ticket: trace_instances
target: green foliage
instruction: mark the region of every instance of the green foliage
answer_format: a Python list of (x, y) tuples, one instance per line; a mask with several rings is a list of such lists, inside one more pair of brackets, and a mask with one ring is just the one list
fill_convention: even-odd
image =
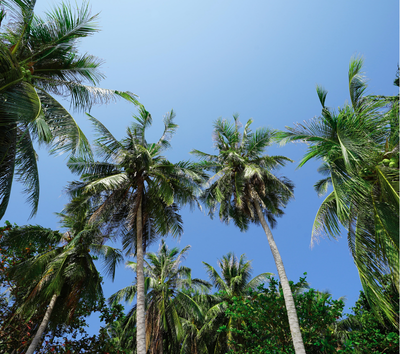
[(177, 127), (174, 121), (175, 114), (172, 109), (164, 118), (164, 131), (157, 143), (148, 143), (146, 139), (146, 129), (152, 124), (152, 116), (142, 105), (138, 106), (139, 115), (134, 116), (135, 121), (128, 127), (126, 137), (120, 141), (116, 140), (109, 130), (94, 117), (89, 116), (95, 127), (98, 137), (95, 142), (97, 152), (103, 162), (97, 162), (90, 158), (71, 158), (68, 164), (72, 172), (80, 174), (82, 181), (70, 183), (69, 191), (74, 199), (70, 209), (80, 208), (85, 204), (90, 204), (90, 222), (103, 221), (103, 228), (109, 232), (113, 232), (122, 237), (123, 247), (127, 254), (137, 255), (137, 321), (142, 322), (138, 327), (138, 345), (145, 349), (145, 288), (143, 272), (143, 254), (150, 243), (154, 241), (160, 236), (170, 234), (176, 237), (183, 233), (182, 219), (179, 213), (180, 206), (187, 204), (195, 206), (201, 183), (204, 181), (204, 174), (201, 169), (189, 162), (172, 163), (163, 156), (163, 152), (170, 146), (169, 142)]
[(274, 172), (291, 160), (284, 156), (270, 156), (265, 153), (265, 149), (270, 146), (276, 136), (277, 132), (271, 129), (259, 128), (254, 132), (249, 128), (253, 122), (250, 118), (242, 130), (238, 115), (234, 115), (234, 123), (220, 118), (214, 123), (214, 141), (218, 155), (212, 155), (193, 149), (191, 153), (201, 159), (199, 166), (204, 169), (213, 173), (206, 183), (201, 199), (209, 210), (209, 214), (212, 218), (218, 208), (220, 220), (228, 224), (232, 220), (241, 231), (247, 230), (250, 223), (261, 224), (266, 235), (278, 272), (280, 280), (283, 285), (286, 306), (292, 311), (288, 311), (294, 343), (298, 353), (304, 353), (304, 348), (292, 295), (290, 289), (283, 262), (268, 223), (273, 228), (276, 224), (276, 218), (284, 215), (284, 209), (289, 201), (293, 196), (294, 185), (287, 177), (275, 176)]
[(251, 130), (252, 119), (248, 120), (242, 132), (239, 116), (235, 115), (233, 124), (227, 120), (220, 118), (214, 123), (214, 145), (219, 155), (212, 155), (196, 150), (190, 151), (201, 160), (199, 166), (213, 174), (208, 180), (201, 199), (208, 208), (211, 218), (218, 208), (220, 219), (226, 223), (232, 221), (243, 231), (247, 230), (249, 223), (260, 224), (260, 220), (256, 211), (255, 204), (260, 204), (264, 215), (273, 228), (276, 224), (276, 219), (284, 214), (283, 209), (293, 196), (293, 183), (285, 177), (276, 177), (273, 172), (292, 160), (284, 156), (270, 156), (265, 153), (266, 148), (271, 145), (276, 134), (275, 130), (264, 128), (259, 128), (254, 131)]
[[(250, 290), (248, 297), (235, 297), (232, 303), (227, 306), (226, 314), (234, 325), (229, 329), (225, 326), (220, 327), (219, 332), (231, 332), (230, 349), (229, 353), (277, 353), (294, 353), (294, 352), (282, 289), (274, 278), (269, 278), (269, 284), (267, 288), (262, 285), (256, 290)], [(307, 353), (335, 353), (339, 343), (334, 330), (336, 321), (341, 317), (344, 304), (342, 300), (333, 300), (329, 294), (319, 292), (312, 289), (307, 289), (307, 284), (304, 276), (298, 283), (290, 283), (295, 302), (305, 348)]]
[(50, 230), (46, 230), (48, 238), (44, 238), (15, 247), (11, 247), (4, 242), (4, 238), (8, 233), (19, 229), (17, 225), (12, 225), (6, 220), (6, 225), (0, 228), (0, 282), (1, 286), (0, 305), (0, 351), (5, 353), (10, 352), (15, 349), (19, 350), (26, 349), (34, 335), (36, 323), (40, 322), (44, 315), (46, 308), (44, 303), (36, 303), (36, 310), (30, 319), (22, 314), (17, 312), (25, 294), (29, 287), (26, 283), (17, 281), (10, 274), (11, 269), (28, 259), (32, 259), (41, 253), (58, 244), (61, 235), (54, 233)]
[[(50, 331), (47, 333), (46, 337), (42, 342), (42, 346), (36, 350), (36, 354), (46, 354), (50, 353), (61, 354), (95, 353), (102, 354), (126, 354), (130, 353), (128, 349), (124, 350), (120, 347), (116, 346), (109, 333), (109, 328), (114, 326), (124, 318), (123, 309), (122, 305), (107, 306), (105, 300), (101, 299), (95, 306), (87, 307), (82, 307), (81, 311), (76, 315), (76, 319), (67, 326), (56, 332)], [(100, 320), (104, 321), (105, 325), (100, 328), (98, 334), (89, 336), (87, 332), (88, 325), (86, 320), (92, 313), (99, 313)]]
[[(391, 322), (386, 319), (383, 323), (377, 318), (376, 314), (372, 309), (364, 293), (360, 291), (360, 297), (353, 309), (353, 314), (339, 323), (337, 327), (337, 333), (342, 339), (343, 343), (340, 352), (344, 354), (351, 353), (361, 354), (366, 353), (376, 354), (380, 353), (395, 354), (399, 353), (399, 334), (398, 330)], [(390, 279), (387, 277), (388, 280), (384, 286), (384, 290), (392, 301), (397, 313), (399, 310), (399, 295), (395, 286), (390, 283)]]
[(127, 254), (136, 254), (137, 226), (138, 206), (141, 201), (143, 223), (142, 228), (144, 250), (160, 236), (170, 234), (176, 237), (182, 234), (182, 220), (179, 214), (179, 205), (188, 204), (192, 207), (196, 205), (196, 196), (200, 191), (200, 185), (204, 178), (204, 174), (199, 168), (188, 162), (171, 163), (163, 155), (164, 150), (169, 147), (169, 141), (176, 130), (177, 126), (174, 122), (175, 115), (173, 111), (169, 112), (164, 118), (164, 132), (157, 143), (148, 143), (145, 137), (146, 129), (152, 124), (152, 118), (150, 114), (143, 106), (139, 105), (139, 116), (134, 116), (135, 122), (127, 128), (126, 137), (119, 142), (100, 121), (89, 115), (98, 137), (95, 141), (96, 153), (103, 161), (73, 157), (68, 161), (68, 166), (72, 172), (80, 175), (83, 181), (71, 183), (68, 189), (75, 201), (70, 205), (69, 209), (80, 208), (83, 203), (90, 203), (91, 221), (102, 219), (107, 231), (117, 231), (122, 238), (123, 247)]
[[(191, 246), (188, 246), (180, 251), (176, 248), (169, 249), (162, 239), (158, 253), (148, 253), (144, 271), (145, 275), (146, 309), (146, 327), (147, 349), (151, 352), (158, 352), (162, 346), (165, 352), (178, 352), (181, 345), (186, 335), (184, 328), (186, 319), (199, 318), (204, 321), (204, 315), (202, 309), (190, 295), (187, 291), (203, 293), (212, 287), (208, 282), (191, 277), (191, 270), (181, 264)], [(124, 320), (120, 322), (120, 326), (115, 326), (112, 330), (114, 334), (114, 342), (123, 347), (130, 343), (131, 347), (135, 345), (130, 339), (133, 335), (132, 330), (135, 326), (136, 314), (136, 306), (135, 304)], [(123, 300), (132, 302), (137, 292), (137, 283), (122, 289), (110, 297), (110, 303)], [(134, 270), (138, 267), (136, 262), (128, 262), (127, 265)]]
[(37, 212), (39, 196), (39, 179), (36, 153), (33, 145), (34, 141), (48, 145), (53, 153), (66, 153), (80, 156), (91, 155), (91, 149), (88, 141), (73, 117), (53, 96), (61, 96), (69, 98), (72, 106), (75, 110), (90, 110), (94, 104), (105, 103), (120, 97), (136, 104), (135, 94), (100, 88), (96, 86), (104, 76), (99, 70), (102, 61), (88, 54), (80, 55), (77, 48), (78, 41), (97, 32), (98, 28), (95, 22), (97, 17), (90, 14), (88, 3), (84, 3), (80, 8), (74, 11), (70, 5), (64, 3), (45, 14), (44, 20), (34, 14), (36, 0), (1, 0), (0, 20), (2, 24), (0, 35), (0, 125), (1, 129), (0, 144), (0, 219), (4, 216), (9, 200), (14, 178), (24, 185), (28, 203), (32, 206), (32, 216)]
[(383, 278), (387, 275), (392, 276), (392, 282), (399, 288), (399, 116), (399, 96), (365, 96), (367, 85), (361, 70), (363, 63), (362, 58), (355, 58), (350, 61), (349, 72), (349, 84), (351, 105), (347, 104), (337, 112), (325, 106), (326, 92), (317, 87), (317, 92), (322, 104), (322, 111), (320, 116), (304, 123), (298, 123), (293, 127), (286, 127), (288, 132), (282, 132), (277, 135), (283, 142), (294, 141), (302, 141), (308, 143), (308, 150), (298, 167), (302, 166), (311, 159), (319, 159), (323, 162), (319, 170), (325, 177), (314, 185), (318, 194), (325, 194), (330, 186), (332, 190), (322, 203), (317, 213), (312, 230), (312, 242), (324, 233), (333, 238), (340, 236), (342, 226), (347, 229), (348, 245), (357, 267), (365, 294), (377, 316), (386, 316), (398, 327), (398, 314), (382, 291)]
[(251, 278), (252, 270), (251, 262), (246, 259), (245, 254), (241, 254), (240, 258), (236, 257), (234, 253), (229, 252), (228, 254), (223, 256), (218, 262), (221, 274), (213, 267), (203, 261), (212, 284), (218, 291), (211, 296), (207, 296), (206, 299), (197, 296), (196, 300), (207, 305), (203, 307), (206, 315), (203, 323), (198, 333), (198, 342), (206, 344), (209, 352), (216, 353), (224, 353), (228, 348), (228, 343), (229, 335), (217, 331), (219, 327), (225, 325), (228, 329), (233, 325), (232, 318), (226, 315), (227, 306), (232, 303), (235, 299), (242, 299), (248, 296), (249, 290), (255, 290), (261, 284), (267, 281), (267, 277), (272, 273), (263, 273)]
[[(31, 291), (30, 283), (19, 279), (14, 276), (13, 269), (47, 253), (56, 250), (63, 235), (58, 232), (38, 226), (29, 226), (19, 227), (6, 222), (6, 226), (0, 228), (0, 282), (2, 286), (2, 291), (0, 297), (0, 352), (4, 353), (20, 352), (27, 349), (46, 311), (47, 302), (35, 298), (34, 306), (35, 310), (30, 314), (20, 311), (22, 305), (26, 299), (26, 294)], [(68, 312), (64, 308), (60, 311), (55, 310), (52, 314), (49, 324), (37, 353), (80, 353), (107, 352), (111, 354), (117, 353), (113, 348), (107, 328), (123, 317), (123, 309), (122, 305), (107, 306), (103, 297), (99, 294), (95, 299), (82, 297), (66, 323), (65, 316)], [(89, 336), (85, 329), (88, 325), (86, 321), (87, 317), (96, 312), (100, 312), (100, 318), (107, 325), (100, 329), (99, 335)], [(68, 223), (70, 219), (64, 218), (64, 224)], [(17, 237), (21, 233), (25, 237)], [(31, 283), (36, 282), (32, 278)], [(15, 237), (10, 239), (10, 235)]]

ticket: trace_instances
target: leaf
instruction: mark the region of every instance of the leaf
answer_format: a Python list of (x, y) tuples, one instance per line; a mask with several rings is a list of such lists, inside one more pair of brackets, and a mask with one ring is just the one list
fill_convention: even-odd
[(322, 87), (318, 85), (316, 87), (317, 94), (321, 104), (324, 109), (325, 107), (325, 102), (327, 94), (328, 91), (327, 91)]
[(39, 89), (38, 94), (42, 103), (42, 110), (44, 117), (44, 119), (50, 129), (53, 136), (52, 146), (50, 152), (53, 154), (61, 154), (66, 152), (78, 156), (82, 157), (86, 156), (90, 158), (92, 155), (91, 147), (87, 139), (74, 119), (71, 115), (62, 105), (46, 92)]
[(339, 219), (337, 213), (337, 207), (336, 198), (333, 190), (324, 200), (319, 208), (313, 223), (311, 241), (311, 248), (314, 243), (321, 234), (321, 231), (324, 231), (327, 235), (335, 238), (340, 235)]
[(32, 217), (37, 213), (39, 200), (39, 176), (37, 164), (37, 155), (32, 144), (30, 134), (28, 129), (22, 130), (18, 129), (17, 142), (17, 152), (15, 161), (16, 175), (19, 182), (23, 183), (25, 187), (23, 193), (28, 194), (27, 202), (31, 205), (32, 209), (30, 217)]
[(17, 149), (17, 138), (18, 140), (17, 131), (17, 125), (13, 124), (2, 128), (2, 133), (0, 136), (0, 201), (1, 199), (0, 208), (0, 219), (3, 217), (7, 208), (11, 192), (11, 189), (14, 176), (15, 164)]

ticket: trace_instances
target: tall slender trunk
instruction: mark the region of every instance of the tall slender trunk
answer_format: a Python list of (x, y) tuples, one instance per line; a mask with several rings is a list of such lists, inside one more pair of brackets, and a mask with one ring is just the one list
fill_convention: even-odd
[(138, 207), (136, 219), (137, 233), (137, 270), (136, 268), (137, 276), (137, 354), (146, 354), (146, 338), (145, 315), (145, 300), (144, 277), (144, 259), (143, 244), (142, 237), (143, 239), (142, 220), (142, 195), (140, 195), (139, 207)]
[(161, 344), (159, 353), (162, 354), (163, 354), (163, 330), (161, 327), (160, 336), (160, 340)]
[(279, 251), (275, 242), (271, 231), (265, 219), (260, 206), (258, 202), (256, 201), (254, 202), (258, 216), (267, 237), (270, 248), (274, 258), (283, 291), (284, 298), (287, 311), (289, 324), (293, 343), (296, 354), (306, 354), (302, 338), (298, 319), (294, 301), (293, 297), (282, 260)]
[(54, 294), (52, 298), (44, 316), (41, 324), (38, 329), (38, 330), (29, 347), (26, 353), (27, 354), (33, 354), (46, 328), (55, 305), (56, 300), (58, 296), (58, 295)]

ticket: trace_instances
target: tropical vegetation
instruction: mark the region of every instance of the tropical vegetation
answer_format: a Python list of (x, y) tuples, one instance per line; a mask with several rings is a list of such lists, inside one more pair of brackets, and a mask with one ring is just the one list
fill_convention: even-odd
[[(230, 329), (224, 326), (219, 329), (220, 332), (232, 332), (230, 353), (294, 353), (282, 289), (278, 281), (270, 276), (268, 287), (261, 285), (257, 289), (250, 291), (249, 296), (245, 298), (234, 298), (234, 302), (227, 307), (227, 314), (240, 323), (240, 327)], [(290, 284), (295, 301), (305, 346), (307, 353), (334, 353), (341, 343), (340, 339), (336, 336), (335, 327), (338, 320), (342, 315), (344, 304), (342, 300), (333, 300), (329, 293), (323, 293), (309, 288), (305, 276), (296, 283), (290, 281)]]
[[(67, 153), (67, 167), (81, 179), (69, 183), (64, 190), (70, 199), (59, 213), (60, 228), (56, 230), (37, 225), (16, 226), (7, 221), (0, 229), (0, 352), (9, 354), (58, 353), (137, 354), (316, 353), (398, 353), (399, 346), (399, 96), (368, 95), (361, 57), (351, 59), (348, 76), (350, 101), (336, 111), (326, 105), (327, 91), (317, 85), (317, 94), (322, 107), (321, 115), (307, 122), (299, 123), (283, 132), (267, 128), (251, 129), (252, 118), (242, 127), (237, 114), (232, 121), (220, 118), (215, 121), (213, 131), (215, 154), (191, 150), (197, 161), (172, 162), (167, 156), (171, 139), (178, 127), (173, 109), (164, 116), (162, 136), (154, 142), (147, 142), (153, 117), (133, 93), (97, 87), (105, 75), (100, 71), (102, 60), (78, 50), (78, 41), (98, 32), (97, 15), (92, 15), (87, 1), (79, 9), (63, 2), (41, 17), (35, 14), (36, 0), (0, 0), (0, 220), (6, 213), (15, 181), (22, 182), (33, 217), (37, 212), (40, 196), (37, 146), (44, 144), (52, 154)], [(315, 158), (323, 163), (318, 170), (325, 176), (313, 186), (319, 195), (327, 193), (310, 228), (312, 243), (324, 234), (336, 239), (346, 230), (349, 249), (359, 274), (363, 290), (351, 314), (343, 314), (344, 299), (335, 300), (330, 293), (310, 288), (304, 276), (296, 283), (289, 280), (272, 232), (294, 194), (294, 183), (277, 172), (292, 159), (285, 156), (268, 155), (266, 149), (276, 142), (306, 142), (309, 148), (298, 167)], [(183, 264), (191, 246), (169, 248), (165, 236), (182, 237), (184, 229), (181, 211), (186, 206), (203, 210), (212, 218), (217, 214), (223, 223), (233, 223), (241, 232), (253, 225), (262, 226), (277, 269), (278, 280), (266, 271), (253, 277), (252, 262), (243, 254), (238, 257), (228, 249), (217, 264), (202, 262), (209, 279), (192, 278), (192, 270)], [(96, 135), (92, 146), (74, 118), (60, 102), (67, 98), (74, 112), (87, 112), (96, 104), (109, 102), (120, 97), (133, 104), (136, 111), (123, 139), (117, 139), (103, 123), (87, 113)], [(135, 274), (131, 285), (117, 291), (107, 300), (103, 292), (103, 275), (115, 279), (118, 266), (124, 262)], [(98, 315), (102, 323), (98, 332), (88, 329), (89, 316)], [(148, 250), (160, 241), (157, 253)], [(394, 85), (399, 86), (398, 71)]]
[[(204, 320), (203, 310), (193, 299), (187, 291), (194, 291), (203, 292), (208, 290), (212, 287), (207, 281), (191, 278), (191, 269), (180, 265), (191, 246), (186, 247), (180, 251), (176, 248), (170, 249), (162, 239), (158, 253), (148, 253), (144, 268), (145, 278), (146, 326), (146, 352), (156, 353), (161, 352), (179, 352), (182, 344), (184, 333), (184, 318), (195, 318), (199, 317)], [(110, 297), (110, 303), (123, 300), (133, 302), (137, 291), (137, 285), (135, 284), (119, 291)], [(125, 319), (125, 327), (128, 331), (135, 325), (137, 308), (135, 304)], [(128, 267), (136, 271), (137, 262), (127, 262)]]
[[(146, 309), (146, 353), (294, 353), (283, 292), (279, 282), (268, 273), (259, 275), (251, 279), (251, 265), (243, 255), (238, 259), (230, 252), (218, 262), (221, 274), (213, 267), (205, 263), (211, 282), (191, 278), (191, 269), (181, 265), (190, 247), (180, 250), (176, 248), (169, 249), (162, 239), (158, 253), (148, 253), (145, 261)], [(330, 294), (311, 289), (303, 276), (297, 283), (290, 282), (307, 353), (364, 353), (366, 348), (372, 353), (397, 353), (399, 346), (399, 337), (396, 329), (388, 319), (383, 323), (376, 317), (362, 292), (352, 315), (343, 314), (344, 303), (342, 299), (334, 300)], [(106, 306), (103, 297), (96, 298), (94, 302), (89, 299), (80, 302), (68, 322), (62, 312), (63, 304), (51, 314), (51, 319), (38, 346), (37, 353), (129, 353), (136, 352), (136, 303), (125, 315), (119, 302), (133, 302), (137, 291), (136, 281), (132, 285), (122, 289), (109, 298), (110, 307)], [(34, 242), (29, 249), (7, 246), (8, 235), (21, 229), (26, 233), (27, 227), (7, 226), (2, 229), (2, 257), (6, 262), (0, 273), (2, 280), (12, 287), (10, 301), (4, 294), (0, 298), (0, 349), (5, 352), (25, 352), (42, 320), (46, 306), (38, 306), (32, 314), (17, 310), (24, 302), (24, 296), (29, 290), (14, 279), (12, 269), (18, 269), (24, 261), (18, 258), (20, 252), (31, 259), (39, 255)], [(105, 324), (96, 335), (90, 337), (83, 329), (86, 325), (86, 317), (96, 311), (100, 312)], [(389, 278), (385, 290), (398, 304), (398, 293)], [(51, 230), (44, 230), (51, 237), (58, 233)], [(137, 262), (128, 262), (128, 266), (134, 270)], [(11, 250), (15, 250), (15, 256), (11, 256)], [(210, 292), (213, 283), (215, 291)]]
[(88, 2), (74, 12), (71, 6), (64, 3), (47, 13), (45, 18), (38, 17), (34, 11), (36, 0), (2, 0), (1, 4), (0, 21), (0, 125), (2, 133), (0, 137), (0, 219), (3, 217), (9, 202), (13, 182), (15, 178), (24, 185), (27, 201), (32, 207), (31, 217), (37, 212), (39, 197), (39, 174), (37, 164), (37, 155), (33, 143), (46, 144), (54, 154), (65, 153), (80, 156), (91, 154), (90, 144), (72, 116), (54, 96), (70, 98), (71, 108), (77, 111), (88, 111), (95, 104), (109, 102), (119, 96), (136, 103), (135, 94), (100, 88), (98, 84), (105, 76), (100, 70), (101, 60), (89, 54), (79, 54), (77, 46), (79, 40), (98, 32), (96, 21), (97, 15), (91, 15)]
[(318, 194), (322, 195), (330, 191), (318, 210), (312, 230), (312, 242), (322, 234), (326, 234), (330, 237), (337, 238), (341, 233), (340, 225), (346, 228), (349, 248), (359, 273), (365, 295), (378, 316), (381, 309), (394, 325), (398, 326), (398, 313), (391, 300), (385, 295), (383, 284), (388, 276), (399, 292), (399, 97), (369, 96), (365, 94), (367, 87), (365, 79), (362, 74), (363, 58), (355, 58), (351, 60), (348, 74), (351, 103), (340, 109), (337, 113), (325, 105), (327, 93), (323, 88), (317, 86), (317, 91), (322, 107), (322, 115), (307, 122), (299, 123), (293, 128), (287, 126), (287, 132), (280, 133), (279, 138), (284, 142), (301, 140), (309, 144), (308, 152), (298, 166), (300, 167), (313, 158), (323, 161), (319, 171), (326, 177), (315, 183), (314, 187)]
[(100, 162), (89, 158), (71, 157), (68, 163), (70, 170), (81, 175), (83, 180), (72, 183), (69, 187), (69, 193), (75, 198), (71, 206), (72, 210), (79, 209), (85, 204), (90, 203), (91, 222), (103, 221), (103, 227), (121, 236), (123, 247), (127, 254), (135, 254), (137, 258), (136, 272), (137, 276), (137, 337), (138, 353), (145, 354), (146, 348), (144, 254), (148, 245), (158, 237), (166, 235), (179, 236), (183, 230), (179, 207), (186, 204), (195, 205), (200, 186), (204, 179), (204, 173), (194, 164), (186, 161), (175, 163), (168, 161), (162, 154), (170, 145), (169, 141), (177, 128), (173, 120), (175, 115), (172, 110), (164, 118), (164, 131), (157, 143), (148, 143), (145, 136), (146, 130), (152, 123), (152, 116), (142, 105), (138, 106), (139, 116), (133, 116), (135, 122), (127, 130), (127, 137), (119, 142), (103, 124), (93, 117), (89, 116), (95, 127), (98, 137), (94, 143), (98, 153), (104, 160)]
[[(204, 323), (198, 334), (199, 338), (208, 338), (208, 352), (219, 353), (225, 353), (231, 346), (229, 342), (231, 338), (229, 330), (241, 325), (231, 317), (227, 311), (228, 306), (236, 299), (243, 299), (248, 297), (250, 291), (256, 289), (259, 285), (267, 282), (267, 277), (272, 273), (266, 273), (260, 274), (251, 279), (252, 269), (251, 262), (246, 260), (245, 254), (241, 255), (239, 259), (232, 253), (230, 252), (217, 261), (222, 274), (209, 264), (203, 261), (212, 284), (217, 291), (209, 300), (210, 304), (205, 317)], [(228, 329), (228, 334), (217, 330), (222, 326)]]
[[(360, 297), (352, 309), (353, 313), (346, 318), (337, 323), (335, 331), (342, 344), (341, 349), (343, 353), (355, 353), (359, 354), (367, 352), (370, 353), (398, 353), (399, 349), (399, 341), (398, 328), (386, 318), (381, 312), (381, 316), (377, 317), (376, 312), (372, 310), (371, 306), (363, 292), (360, 292)], [(391, 282), (389, 277), (384, 285), (384, 292), (389, 294), (398, 313), (399, 300), (397, 290)], [(383, 322), (378, 318), (385, 318)]]
[[(16, 313), (21, 314), (28, 319), (37, 312), (37, 306), (48, 304), (46, 311), (33, 339), (26, 352), (28, 354), (33, 353), (38, 345), (50, 321), (60, 325), (70, 322), (76, 310), (84, 303), (86, 307), (93, 307), (103, 299), (100, 274), (97, 270), (90, 252), (104, 259), (107, 273), (114, 275), (115, 266), (122, 257), (118, 250), (103, 244), (106, 236), (102, 234), (100, 223), (88, 223), (88, 217), (87, 210), (80, 208), (79, 213), (59, 214), (62, 218), (62, 225), (67, 230), (64, 234), (37, 226), (30, 226), (11, 228), (3, 234), (1, 242), (2, 248), (12, 250), (24, 250), (28, 258), (20, 257), (17, 263), (7, 268), (7, 272), (15, 284), (9, 288), (11, 292), (11, 297), (18, 307)], [(37, 245), (42, 246), (39, 252)], [(15, 255), (13, 255), (13, 263), (15, 263)]]
[(235, 115), (233, 124), (220, 118), (214, 124), (214, 139), (218, 155), (213, 155), (196, 150), (191, 150), (193, 154), (201, 159), (199, 165), (204, 169), (213, 173), (205, 187), (201, 199), (209, 209), (211, 216), (219, 206), (219, 218), (229, 224), (231, 220), (243, 231), (247, 229), (249, 223), (261, 224), (266, 235), (276, 265), (283, 290), (293, 343), (297, 353), (305, 353), (304, 345), (301, 334), (294, 301), (282, 259), (266, 219), (273, 228), (276, 223), (276, 218), (283, 215), (283, 209), (293, 196), (293, 183), (285, 177), (279, 177), (273, 174), (273, 171), (285, 165), (290, 159), (284, 156), (270, 156), (263, 153), (271, 143), (277, 131), (264, 128), (260, 128), (253, 132), (250, 127), (253, 121), (252, 119), (248, 120), (241, 134), (239, 117)]

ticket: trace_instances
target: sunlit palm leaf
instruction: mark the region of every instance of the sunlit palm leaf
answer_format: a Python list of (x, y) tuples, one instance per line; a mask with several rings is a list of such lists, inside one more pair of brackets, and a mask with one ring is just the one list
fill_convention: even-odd
[(32, 207), (31, 217), (36, 214), (38, 208), (39, 198), (39, 177), (37, 165), (37, 155), (32, 144), (29, 129), (23, 130), (18, 129), (17, 141), (17, 152), (15, 162), (16, 173), (17, 180), (25, 186), (23, 192), (28, 195), (27, 201)]
[(96, 143), (98, 147), (97, 151), (106, 161), (111, 158), (115, 159), (118, 155), (119, 151), (122, 147), (121, 143), (114, 138), (114, 137), (104, 125), (99, 121), (91, 115), (87, 114), (90, 120), (93, 124), (97, 135)]

